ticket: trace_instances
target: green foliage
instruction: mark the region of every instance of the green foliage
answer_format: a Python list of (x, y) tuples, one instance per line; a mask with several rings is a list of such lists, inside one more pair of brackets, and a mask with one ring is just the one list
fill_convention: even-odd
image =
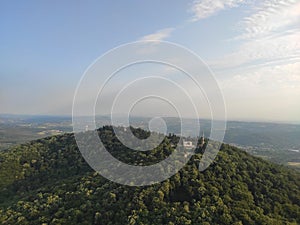
[[(299, 173), (284, 167), (273, 164), (252, 156), (234, 147), (223, 144), (221, 149), (214, 163), (204, 172), (198, 172), (198, 166), (201, 153), (194, 155), (185, 167), (176, 174), (162, 183), (144, 187), (129, 187), (110, 182), (91, 170), (84, 160), (79, 152), (72, 133), (34, 141), (28, 144), (18, 146), (4, 152), (0, 152), (0, 224), (7, 224), (139, 224), (230, 224), (300, 224), (300, 178)], [(138, 151), (131, 151), (121, 144), (116, 138), (111, 127), (105, 127), (99, 130), (99, 136), (112, 154), (119, 159), (132, 164), (150, 164), (162, 160), (175, 150), (171, 146), (178, 144), (178, 138), (172, 134), (166, 137), (160, 146), (151, 151), (142, 152)], [(137, 137), (146, 138), (149, 134), (141, 130), (133, 130)]]

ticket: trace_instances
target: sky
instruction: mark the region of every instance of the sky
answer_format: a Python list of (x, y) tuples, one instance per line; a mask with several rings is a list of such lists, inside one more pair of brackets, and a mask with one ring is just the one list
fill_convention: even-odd
[[(0, 113), (19, 114), (71, 115), (73, 98), (78, 83), (85, 71), (93, 61), (111, 49), (123, 44), (140, 40), (157, 40), (173, 42), (192, 50), (209, 66), (216, 78), (224, 97), (228, 119), (237, 120), (300, 122), (300, 0), (206, 0), (184, 1), (171, 0), (159, 1), (107, 1), (29, 1), (0, 1)], [(143, 114), (142, 107), (138, 113)], [(120, 86), (114, 85), (116, 90)], [(165, 88), (169, 92), (173, 89)]]

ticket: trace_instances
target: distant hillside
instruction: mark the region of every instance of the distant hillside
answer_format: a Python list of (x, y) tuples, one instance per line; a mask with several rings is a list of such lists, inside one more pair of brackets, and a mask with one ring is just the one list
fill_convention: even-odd
[[(252, 156), (245, 152), (224, 143), (214, 163), (204, 172), (198, 172), (198, 161), (202, 157), (201, 153), (196, 154), (183, 169), (169, 179), (161, 183), (144, 187), (129, 187), (110, 182), (93, 171), (85, 162), (79, 152), (73, 134), (64, 134), (34, 141), (0, 152), (0, 224), (7, 224), (118, 224), (177, 224), (240, 224), (300, 224), (300, 174), (293, 170), (263, 160)], [(142, 160), (148, 159), (152, 162), (159, 161), (172, 152), (171, 144), (178, 140), (177, 136), (171, 135), (166, 137), (161, 145), (152, 151), (132, 153), (116, 139), (111, 127), (104, 127), (97, 132), (113, 156), (132, 164), (138, 163)], [(147, 132), (136, 128), (135, 135), (142, 137), (147, 136)]]

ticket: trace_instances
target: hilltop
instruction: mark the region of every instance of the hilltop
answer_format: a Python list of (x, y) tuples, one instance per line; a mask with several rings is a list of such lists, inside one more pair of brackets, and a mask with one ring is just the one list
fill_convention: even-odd
[[(0, 223), (5, 224), (149, 224), (243, 224), (295, 224), (300, 223), (300, 175), (297, 171), (256, 158), (237, 148), (224, 143), (213, 164), (203, 172), (199, 172), (198, 165), (201, 153), (196, 154), (189, 160), (188, 164), (172, 177), (161, 183), (143, 187), (131, 187), (114, 183), (102, 177), (91, 169), (83, 159), (77, 147), (73, 134), (64, 134), (41, 139), (13, 147), (0, 153)], [(165, 138), (162, 144), (152, 151), (132, 153), (117, 140), (111, 127), (104, 127), (98, 130), (99, 136), (112, 154), (128, 163), (135, 164), (148, 159), (152, 162), (160, 161), (172, 152), (171, 144), (179, 140), (177, 136), (171, 134)], [(148, 133), (137, 128), (134, 133), (141, 138), (147, 137)]]

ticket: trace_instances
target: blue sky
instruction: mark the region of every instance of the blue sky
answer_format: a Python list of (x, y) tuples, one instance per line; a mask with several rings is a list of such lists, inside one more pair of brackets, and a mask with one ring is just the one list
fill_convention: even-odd
[(214, 72), (224, 94), (229, 119), (250, 120), (300, 121), (300, 65), (299, 61), (300, 57), (300, 5), (300, 1), (250, 0), (141, 1), (0, 1), (0, 113), (33, 114), (71, 114), (73, 96), (78, 82), (87, 67), (98, 57), (118, 45), (138, 40), (165, 40), (180, 44), (194, 51), (207, 63)]

